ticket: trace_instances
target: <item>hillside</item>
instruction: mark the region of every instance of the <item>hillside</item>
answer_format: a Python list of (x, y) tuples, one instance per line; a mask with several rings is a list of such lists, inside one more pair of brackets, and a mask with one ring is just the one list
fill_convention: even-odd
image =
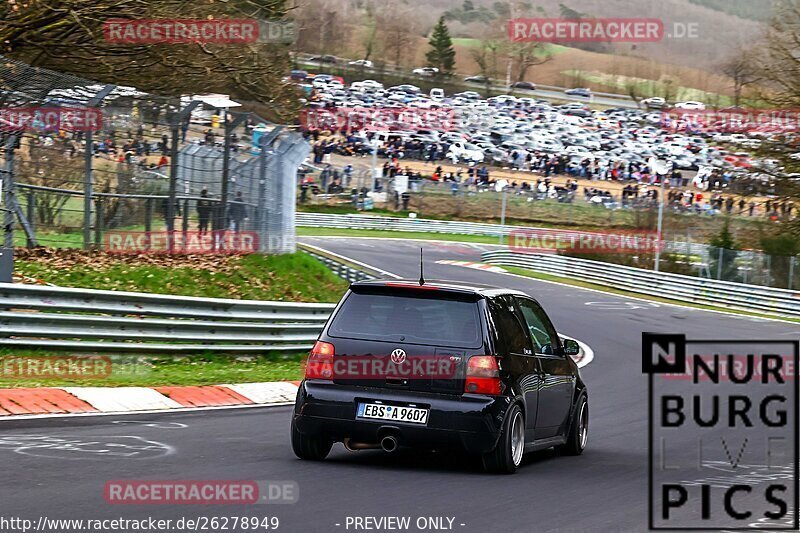
[[(773, 0), (667, 0), (639, 3), (626, 0), (539, 0), (516, 2), (514, 17), (563, 17), (569, 13), (601, 18), (655, 18), (664, 21), (666, 38), (656, 43), (573, 43), (555, 47), (552, 61), (531, 67), (526, 79), (542, 84), (562, 86), (588, 86), (600, 91), (627, 92), (630, 86), (645, 87), (644, 94), (714, 102), (721, 95), (731, 95), (732, 82), (720, 74), (721, 64), (735, 53), (739, 46), (747, 47), (763, 34)], [(369, 48), (369, 59), (409, 67), (424, 66), (428, 33), (439, 16), (445, 16), (457, 53), (456, 71), (460, 74), (475, 74), (480, 71), (469, 50), (487, 39), (505, 40), (505, 21), (510, 17), (509, 2), (494, 0), (422, 0), (418, 3), (411, 0), (297, 0), (301, 32), (297, 50), (313, 53), (325, 53), (354, 58), (364, 58)], [(495, 56), (492, 77), (505, 79), (506, 60), (502, 53)]]

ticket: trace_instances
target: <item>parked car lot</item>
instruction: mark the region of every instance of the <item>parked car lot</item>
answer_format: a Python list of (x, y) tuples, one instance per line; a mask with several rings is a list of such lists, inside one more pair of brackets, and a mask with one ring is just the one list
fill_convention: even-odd
[[(651, 157), (671, 159), (677, 168), (685, 170), (718, 169), (733, 171), (754, 165), (753, 160), (731, 153), (756, 148), (769, 139), (769, 134), (753, 135), (737, 134), (707, 130), (694, 132), (675, 129), (676, 124), (668, 122), (668, 113), (627, 108), (593, 109), (583, 102), (571, 102), (558, 105), (543, 99), (502, 94), (486, 99), (473, 90), (447, 95), (443, 89), (435, 88), (425, 95), (416, 85), (403, 84), (386, 88), (375, 80), (358, 81), (346, 87), (329, 75), (317, 75), (312, 81), (315, 93), (309, 105), (332, 110), (339, 108), (363, 108), (377, 110), (406, 109), (418, 113), (416, 123), (382, 128), (394, 135), (442, 145), (442, 156), (460, 163), (495, 163), (522, 168), (529, 155), (544, 153), (566, 155), (578, 165), (584, 160), (607, 168), (617, 164), (643, 166)], [(664, 99), (652, 98), (643, 102), (653, 110), (667, 103)], [(426, 112), (442, 112), (430, 123), (426, 123)], [(682, 102), (676, 105), (697, 106), (700, 102)], [(443, 121), (442, 116), (451, 116), (452, 120)]]

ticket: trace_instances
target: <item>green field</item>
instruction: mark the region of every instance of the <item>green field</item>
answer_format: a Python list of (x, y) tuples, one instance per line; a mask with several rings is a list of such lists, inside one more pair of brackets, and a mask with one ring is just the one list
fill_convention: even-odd
[[(7, 378), (0, 377), (0, 388), (72, 386), (153, 386), (180, 385), (209, 385), (213, 384), (302, 380), (302, 361), (305, 354), (263, 354), (251, 356), (230, 356), (210, 352), (204, 354), (185, 356), (158, 355), (154, 356), (111, 355), (111, 374), (106, 377), (91, 379), (44, 379), (31, 377)], [(0, 362), (5, 358), (36, 358), (48, 356), (62, 357), (69, 354), (62, 351), (34, 350), (15, 350), (0, 350)], [(92, 355), (81, 351), (80, 356)]]

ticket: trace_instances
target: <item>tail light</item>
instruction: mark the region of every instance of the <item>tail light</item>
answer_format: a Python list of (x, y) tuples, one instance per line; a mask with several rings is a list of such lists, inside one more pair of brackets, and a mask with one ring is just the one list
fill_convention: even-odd
[(305, 379), (310, 379), (331, 380), (334, 378), (333, 365), (335, 349), (333, 344), (321, 341), (317, 341), (314, 345), (310, 353), (306, 363), (305, 374)]
[(499, 375), (499, 367), (495, 356), (478, 355), (470, 357), (468, 362), (464, 392), (468, 393), (494, 395), (501, 395), (502, 384)]

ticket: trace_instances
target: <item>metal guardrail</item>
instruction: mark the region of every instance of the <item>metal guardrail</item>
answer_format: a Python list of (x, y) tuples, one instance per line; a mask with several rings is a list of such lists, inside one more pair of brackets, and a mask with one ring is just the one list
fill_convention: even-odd
[(766, 315), (795, 318), (800, 318), (800, 293), (795, 291), (707, 279), (643, 269), (557, 255), (516, 253), (510, 251), (501, 250), (482, 253), (482, 261), (491, 264), (520, 267), (563, 277), (641, 294), (681, 301)]
[(260, 301), (184, 297), (178, 296), (13, 284), (0, 284), (0, 347), (37, 347), (55, 349), (78, 349), (99, 351), (168, 352), (199, 352), (209, 350), (232, 352), (250, 352), (307, 350), (312, 346), (334, 306), (330, 304)]
[[(306, 351), (312, 347), (335, 305), (326, 303), (305, 303), (204, 298), (4, 283), (0, 283), (0, 347), (22, 347), (56, 349), (75, 349), (104, 352), (199, 352), (211, 350), (229, 352)], [(302, 248), (322, 262), (337, 275), (350, 282), (374, 279), (393, 275), (304, 243)]]
[[(378, 230), (469, 235), (477, 235), (493, 237), (508, 236), (513, 231), (544, 231), (551, 232), (553, 228), (542, 228), (526, 226), (508, 225), (504, 226), (495, 224), (400, 217), (391, 217), (364, 215), (350, 215), (296, 212), (296, 226), (350, 229), (369, 229)], [(664, 243), (666, 251), (682, 254), (688, 253), (705, 257), (707, 253), (707, 246), (699, 243), (689, 243), (688, 250), (685, 242), (669, 241)], [(588, 232), (568, 230), (572, 233), (593, 234)]]
[(320, 261), (337, 276), (351, 283), (359, 281), (371, 280), (379, 278), (383, 272), (372, 268), (362, 264), (356, 264), (343, 258), (339, 257), (332, 253), (312, 245), (304, 244), (298, 244), (298, 247), (313, 257)]

